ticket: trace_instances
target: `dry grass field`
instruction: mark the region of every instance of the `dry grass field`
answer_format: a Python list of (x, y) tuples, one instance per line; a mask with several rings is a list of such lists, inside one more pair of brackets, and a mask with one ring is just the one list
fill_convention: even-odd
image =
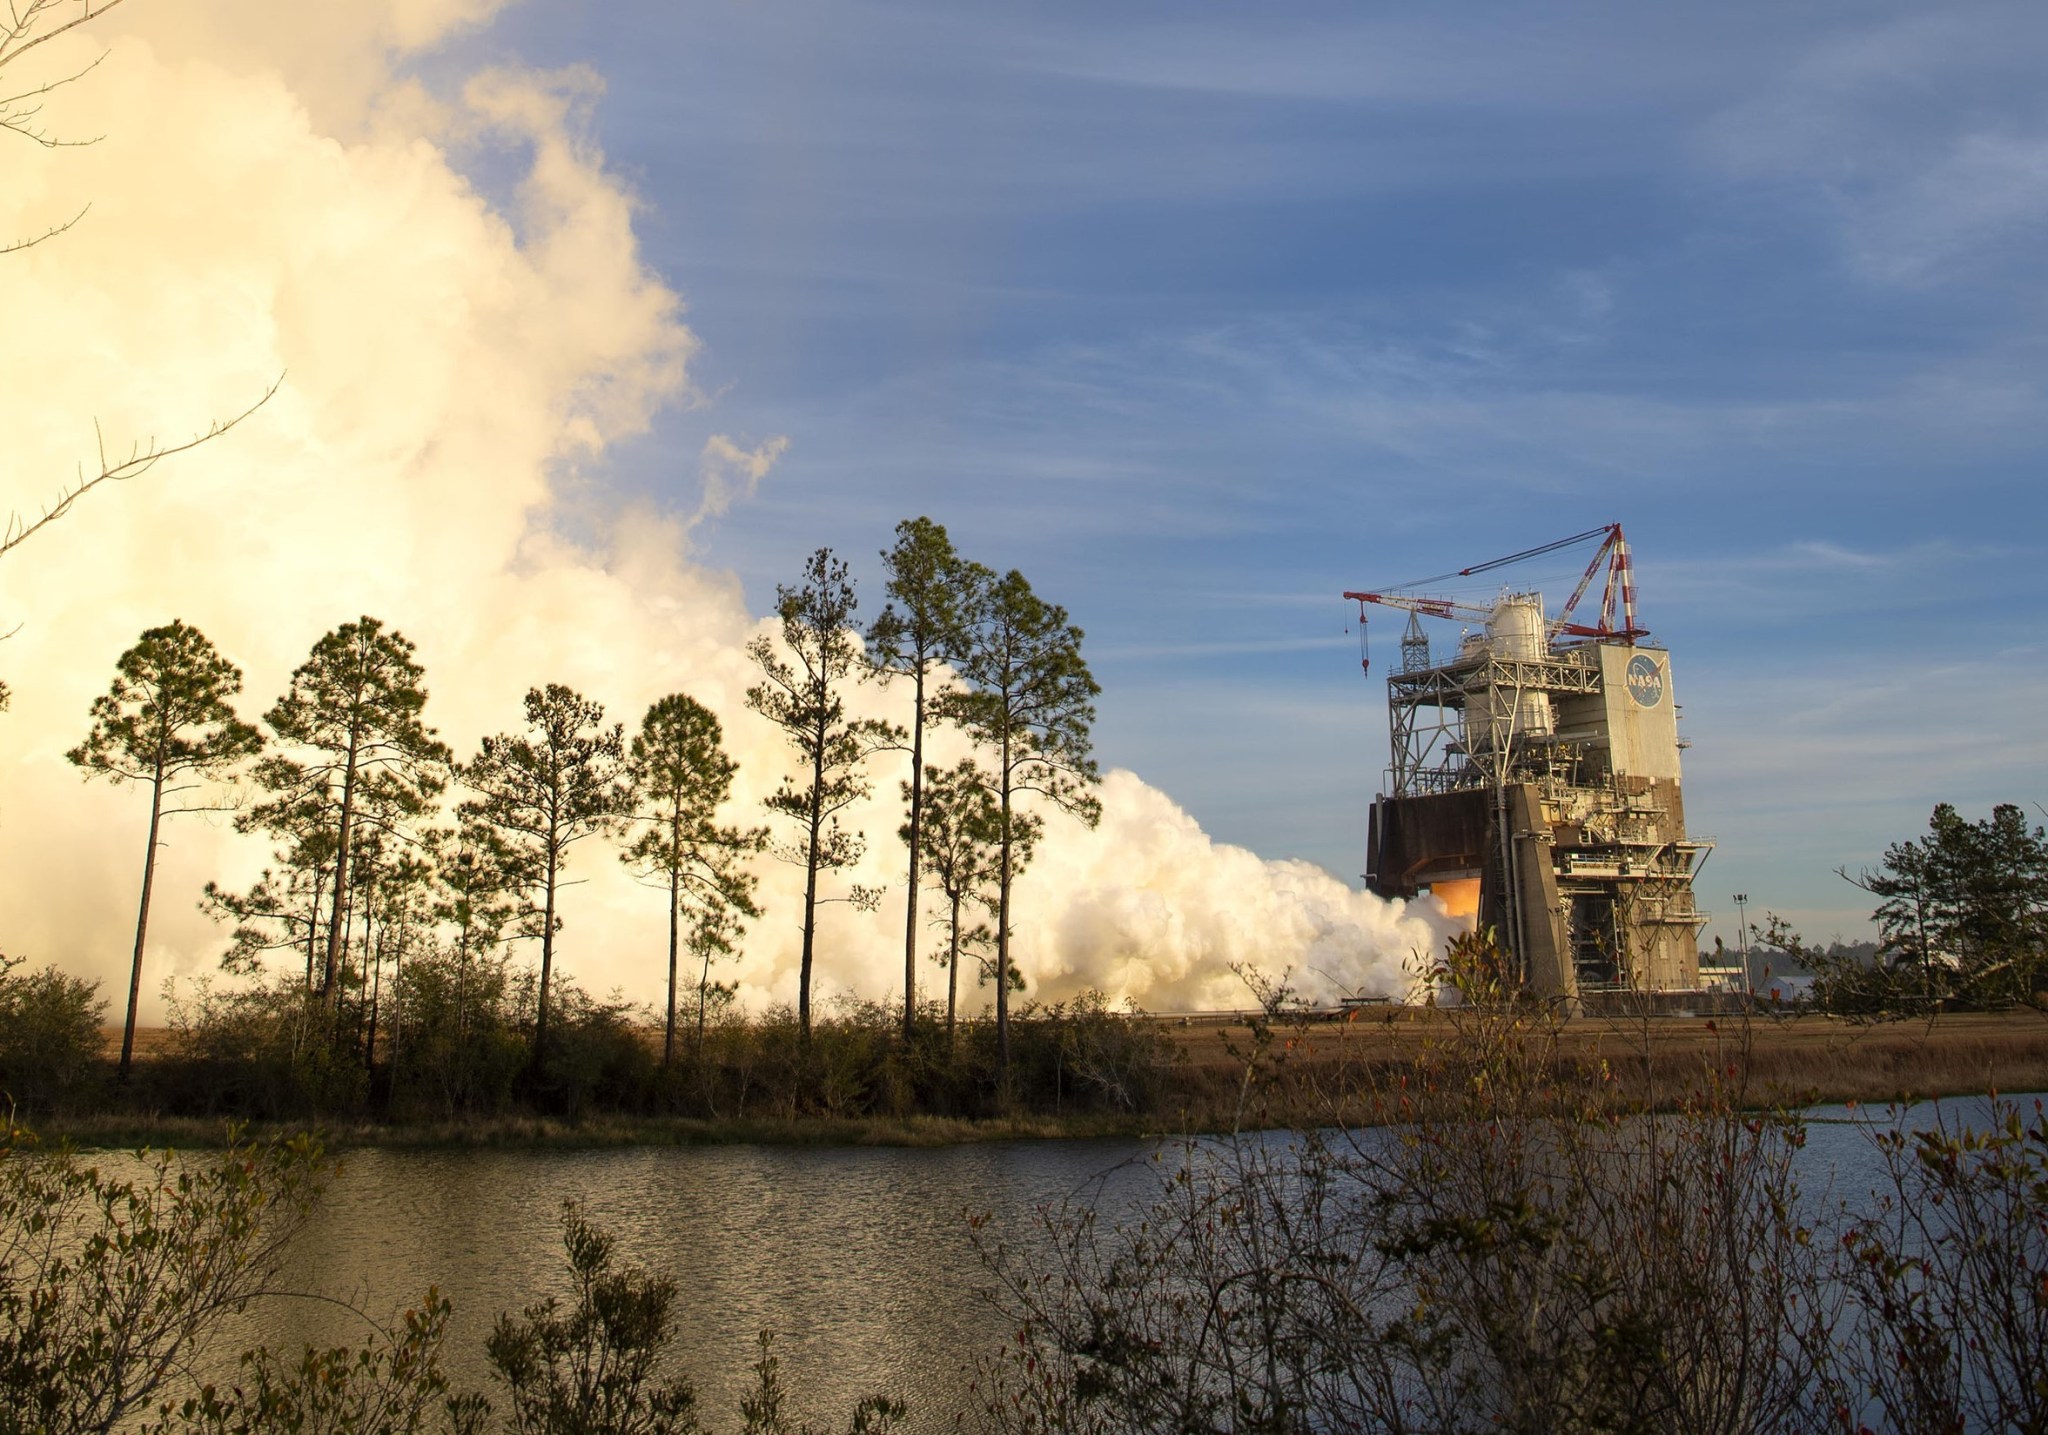
[[(2048, 1090), (2048, 1013), (2026, 1010), (2002, 1013), (1948, 1013), (1930, 1020), (1863, 1023), (1814, 1014), (1743, 1017), (1576, 1018), (1559, 1025), (1560, 1054), (1607, 1062), (1621, 1079), (1680, 1085), (1710, 1062), (1744, 1079), (1758, 1100), (1871, 1102), (1975, 1092)], [(1383, 1069), (1408, 1067), (1454, 1036), (1457, 1015), (1421, 1007), (1366, 1009), (1347, 1020), (1309, 1022), (1284, 1029), (1280, 1054), (1306, 1068), (1360, 1065)], [(1192, 1069), (1220, 1074), (1241, 1068), (1252, 1034), (1246, 1025), (1165, 1022)]]
[[(138, 1057), (152, 1057), (160, 1053), (168, 1042), (171, 1033), (167, 1028), (138, 1026), (135, 1038), (135, 1052)], [(109, 1058), (117, 1059), (120, 1051), (123, 1029), (119, 1024), (108, 1024), (101, 1027), (105, 1052)]]

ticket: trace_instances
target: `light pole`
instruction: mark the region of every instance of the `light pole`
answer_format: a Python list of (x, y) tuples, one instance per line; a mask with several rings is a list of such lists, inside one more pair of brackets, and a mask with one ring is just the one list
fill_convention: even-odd
[(1745, 907), (1748, 898), (1746, 893), (1738, 892), (1733, 895), (1733, 900), (1738, 908), (1738, 941), (1744, 988), (1754, 996), (1754, 985), (1751, 972), (1748, 949), (1748, 932)]

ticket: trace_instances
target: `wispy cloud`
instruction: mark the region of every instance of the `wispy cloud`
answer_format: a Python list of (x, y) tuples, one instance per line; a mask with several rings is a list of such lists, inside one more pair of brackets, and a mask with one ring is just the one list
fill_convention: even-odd
[(1895, 611), (1915, 603), (1917, 595), (1938, 595), (1949, 604), (1972, 592), (1993, 593), (2006, 581), (2000, 576), (2017, 565), (2038, 562), (2044, 550), (2013, 544), (1965, 543), (1944, 537), (1887, 547), (1857, 547), (1831, 538), (1772, 542), (1748, 551), (1723, 552), (1710, 557), (1660, 554), (1654, 573), (1659, 604), (1686, 607), (1723, 625), (1784, 627), (1796, 620), (1853, 612)]
[[(1387, 13), (1368, 16), (1342, 5), (1310, 5), (1288, 13), (1190, 13), (1168, 30), (1141, 24), (1118, 26), (1113, 16), (1090, 7), (1085, 24), (1044, 31), (1017, 47), (1021, 60), (1049, 73), (1118, 86), (1283, 102), (1413, 109), (1480, 108), (1492, 111), (1529, 110), (1551, 115), (1561, 108), (1634, 102), (1669, 104), (1717, 88), (1735, 50), (1724, 27), (1663, 15), (1654, 24), (1626, 11), (1606, 10), (1598, 42), (1591, 45), (1581, 23), (1554, 11), (1499, 9), (1462, 19)], [(1693, 41), (1675, 52), (1671, 42), (1674, 21)]]
[(786, 451), (790, 442), (786, 436), (773, 437), (747, 449), (727, 435), (716, 433), (706, 440), (698, 462), (702, 493), (696, 513), (684, 525), (691, 531), (706, 521), (727, 513), (735, 502), (751, 500), (765, 477)]
[(2036, 5), (1973, 4), (1947, 6), (1867, 28), (1828, 35), (1781, 68), (1766, 88), (1715, 115), (1701, 130), (1701, 152), (1730, 175), (1802, 189), (1809, 203), (1831, 218), (1843, 255), (1858, 274), (1878, 284), (1921, 285), (1949, 282), (1989, 265), (2037, 260), (2048, 215), (2048, 111), (2038, 81), (2048, 63), (2048, 19)]

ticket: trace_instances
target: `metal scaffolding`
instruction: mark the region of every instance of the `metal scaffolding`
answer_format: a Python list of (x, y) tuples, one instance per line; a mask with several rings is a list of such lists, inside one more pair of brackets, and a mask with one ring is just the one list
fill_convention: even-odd
[[(1375, 804), (1368, 878), (1384, 895), (1409, 896), (1444, 882), (1478, 879), (1480, 920), (1494, 926), (1533, 991), (1575, 997), (1618, 991), (1677, 991), (1699, 987), (1697, 936), (1705, 918), (1694, 902), (1692, 882), (1713, 843), (1686, 833), (1679, 779), (1679, 748), (1668, 651), (1640, 643), (1625, 555), (1617, 527), (1601, 552), (1619, 551), (1608, 585), (1625, 600), (1623, 624), (1589, 629), (1546, 617), (1540, 594), (1506, 593), (1484, 610), (1440, 599), (1376, 593), (1346, 595), (1409, 610), (1399, 669), (1386, 678), (1391, 751), (1385, 791)], [(1438, 658), (1420, 621), (1426, 616), (1467, 622), (1453, 655)]]

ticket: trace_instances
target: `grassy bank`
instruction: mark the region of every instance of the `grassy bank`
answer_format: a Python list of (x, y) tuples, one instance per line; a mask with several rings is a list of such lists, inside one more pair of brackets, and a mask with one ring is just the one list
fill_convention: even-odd
[[(580, 1149), (722, 1145), (929, 1147), (1006, 1140), (1082, 1139), (1385, 1120), (1387, 1092), (1402, 1090), (1458, 1033), (1457, 1015), (1423, 1009), (1393, 1009), (1342, 1022), (1277, 1023), (1262, 1042), (1245, 1024), (1153, 1022), (1159, 1064), (1142, 1103), (1116, 1110), (1094, 1103), (985, 1116), (896, 1111), (843, 1114), (784, 1110), (768, 1115), (716, 1117), (595, 1109), (574, 1118), (518, 1111), (431, 1120), (275, 1119), (249, 1122), (253, 1134), (316, 1127), (331, 1147)], [(1649, 1101), (1686, 1089), (1709, 1067), (1734, 1081), (1758, 1104), (1882, 1103), (1986, 1092), (2048, 1090), (2048, 1016), (2027, 1012), (1950, 1014), (1915, 1023), (1854, 1024), (1814, 1014), (1754, 1018), (1581, 1019), (1557, 1024), (1551, 1034), (1565, 1063)], [(122, 1106), (117, 1092), (101, 1103), (44, 1121), (47, 1134), (89, 1147), (218, 1146), (230, 1128), (225, 1118)]]
[(568, 1150), (736, 1145), (796, 1147), (885, 1147), (928, 1148), (998, 1141), (1131, 1137), (1159, 1133), (1157, 1118), (1093, 1115), (969, 1119), (933, 1116), (716, 1120), (606, 1113), (573, 1121), (541, 1116), (512, 1115), (437, 1122), (252, 1122), (238, 1128), (218, 1119), (109, 1112), (43, 1122), (42, 1136), (91, 1150), (170, 1146), (183, 1149), (211, 1149), (226, 1146), (231, 1129), (259, 1140), (312, 1128), (328, 1150), (371, 1148), (431, 1150), (490, 1149)]

